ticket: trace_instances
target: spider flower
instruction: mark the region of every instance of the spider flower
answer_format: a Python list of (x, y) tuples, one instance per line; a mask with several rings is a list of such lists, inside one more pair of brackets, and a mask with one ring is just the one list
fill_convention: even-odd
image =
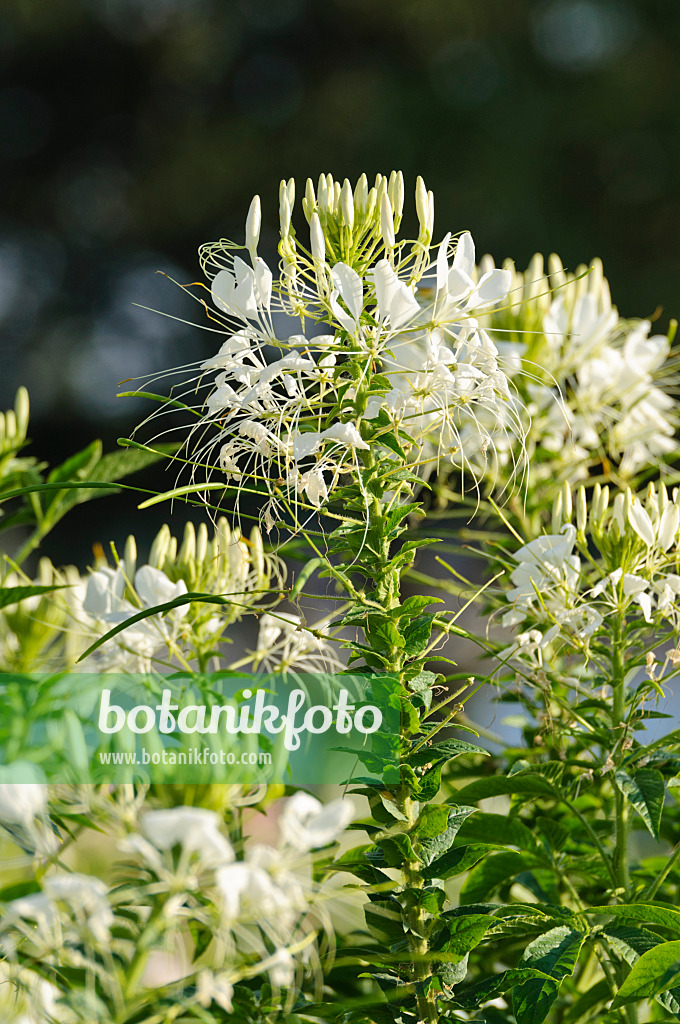
[[(280, 184), (280, 267), (276, 276), (258, 253), (259, 197), (254, 200), (246, 223), (246, 246), (223, 240), (203, 246), (199, 254), (210, 298), (200, 298), (219, 344), (216, 353), (198, 365), (196, 375), (174, 390), (169, 412), (197, 392), (202, 402), (185, 446), (196, 490), (210, 481), (212, 499), (220, 481), (236, 489), (239, 501), (248, 491), (261, 495), (261, 517), (268, 530), (285, 514), (296, 528), (301, 514), (326, 507), (340, 483), (372, 459), (400, 452), (408, 468), (425, 477), (452, 451), (466, 462), (468, 452), (492, 447), (498, 432), (490, 421), (497, 421), (504, 436), (522, 434), (516, 414), (500, 415), (500, 407), (511, 404), (507, 377), (498, 363), (496, 347), (478, 318), (506, 301), (512, 280), (510, 270), (491, 268), (476, 276), (473, 241), (467, 232), (432, 246), (434, 199), (418, 178), (416, 200), (420, 229), (417, 239), (399, 239), (404, 190), (401, 172), (378, 176), (372, 189), (363, 174), (354, 188), (322, 174), (317, 187), (308, 180), (302, 205), (310, 236), (304, 243), (293, 228), (294, 181)], [(476, 434), (470, 423), (482, 409), (487, 418)]]

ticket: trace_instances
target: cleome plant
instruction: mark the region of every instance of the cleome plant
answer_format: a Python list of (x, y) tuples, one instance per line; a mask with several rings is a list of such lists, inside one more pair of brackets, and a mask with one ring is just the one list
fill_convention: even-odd
[[(479, 259), (467, 231), (434, 242), (434, 199), (420, 178), (415, 188), (418, 237), (400, 238), (405, 183), (397, 173), (340, 184), (327, 175), (305, 186), (299, 235), (293, 179), (281, 183), (279, 261), (275, 274), (259, 254), (260, 199), (250, 205), (243, 244), (222, 240), (199, 250), (206, 282), (187, 287), (216, 341), (214, 356), (176, 371), (170, 396), (140, 389), (158, 408), (119, 452), (103, 456), (97, 443), (50, 472), (25, 453), (29, 401), (23, 389), (5, 420), (0, 455), (1, 526), (24, 531), (0, 586), (0, 649), (5, 673), (140, 672), (200, 679), (209, 671), (307, 671), (390, 680), (400, 709), (397, 773), (369, 753), (327, 802), (296, 785), (46, 785), (36, 757), (33, 782), (16, 783), (10, 758), (0, 769), (0, 815), (12, 877), (0, 892), (3, 1020), (25, 1024), (164, 1024), (170, 1022), (429, 1024), (447, 1020), (500, 1024), (646, 1024), (680, 1019), (680, 736), (669, 711), (680, 664), (680, 521), (672, 338), (617, 314), (599, 261), (568, 274), (556, 257), (534, 259), (525, 272)], [(175, 487), (141, 502), (189, 501), (213, 522), (188, 527), (181, 542), (164, 526), (143, 562), (131, 536), (121, 555), (99, 553), (90, 571), (27, 562), (49, 529), (76, 503), (123, 485), (122, 480), (163, 457), (181, 471)], [(494, 730), (473, 721), (491, 701), (503, 721)], [(459, 555), (477, 555), (481, 569), (468, 581), (460, 568)], [(311, 622), (306, 611), (321, 595), (333, 611)], [(168, 413), (172, 426), (140, 441)], [(241, 638), (252, 619), (252, 650)], [(434, 556), (444, 577), (427, 575)]]

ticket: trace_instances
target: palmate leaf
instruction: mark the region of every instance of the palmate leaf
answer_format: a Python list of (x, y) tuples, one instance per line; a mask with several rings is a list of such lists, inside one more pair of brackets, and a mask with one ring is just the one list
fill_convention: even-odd
[(665, 794), (664, 779), (660, 772), (651, 768), (642, 768), (630, 774), (621, 769), (614, 772), (614, 778), (616, 785), (643, 820), (647, 828), (654, 838), (658, 840)]
[[(656, 934), (644, 929), (622, 926), (606, 928), (608, 942), (629, 966), (633, 967), (642, 955), (663, 943), (662, 939)], [(675, 987), (656, 995), (656, 999), (668, 1011), (680, 1019), (680, 987)]]
[(644, 999), (654, 997), (676, 986), (680, 980), (680, 939), (662, 943), (640, 956), (626, 979), (618, 991), (611, 1007), (615, 1008)]
[(680, 934), (680, 910), (672, 907), (658, 904), (640, 904), (627, 905), (621, 904), (616, 905), (585, 908), (583, 912), (590, 915), (609, 915), (631, 921), (645, 922), (660, 925)]
[(532, 967), (549, 975), (550, 979), (531, 979), (517, 986), (513, 992), (513, 1007), (517, 1024), (541, 1024), (546, 1018), (558, 994), (562, 981), (573, 972), (585, 938), (583, 934), (565, 925), (554, 928), (535, 939), (526, 949), (521, 961), (521, 966)]

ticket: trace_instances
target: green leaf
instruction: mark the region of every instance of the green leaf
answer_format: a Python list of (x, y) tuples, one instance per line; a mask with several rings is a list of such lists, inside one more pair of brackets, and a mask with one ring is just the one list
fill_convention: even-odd
[(513, 992), (513, 1007), (517, 1024), (541, 1024), (546, 1018), (552, 1005), (557, 997), (562, 980), (573, 973), (585, 936), (566, 925), (562, 925), (552, 929), (535, 939), (526, 949), (519, 966), (537, 969), (549, 975), (551, 980), (533, 979), (525, 982), (516, 987)]
[(526, 869), (532, 863), (525, 855), (513, 851), (509, 851), (488, 857), (475, 867), (463, 884), (460, 894), (460, 904), (478, 903), (482, 901), (504, 883), (511, 883), (518, 874)]
[(641, 817), (653, 837), (658, 840), (665, 793), (664, 780), (660, 772), (650, 768), (641, 768), (631, 775), (621, 769), (614, 772), (614, 779), (619, 789)]
[[(449, 739), (436, 744), (423, 746), (418, 750), (408, 755), (406, 759), (410, 764), (416, 767), (436, 762), (445, 762), (459, 756), (470, 753), (488, 755), (489, 752), (480, 747), (458, 739)], [(463, 791), (458, 791), (455, 798), (457, 802)]]
[(16, 604), (28, 598), (41, 596), (59, 589), (64, 589), (68, 585), (26, 585), (6, 588), (0, 588), (0, 609)]
[(558, 795), (549, 780), (538, 774), (521, 772), (515, 775), (505, 776), (493, 776), (475, 781), (464, 787), (456, 793), (456, 798), (470, 803), (493, 796), (506, 795), (513, 795), (541, 797), (554, 797)]
[(461, 959), (480, 942), (490, 927), (495, 923), (493, 918), (488, 915), (471, 914), (447, 920), (444, 941), (438, 940), (432, 951), (443, 962), (450, 962)]
[(441, 836), (446, 830), (449, 817), (449, 809), (447, 805), (441, 804), (433, 804), (425, 807), (422, 812), (415, 828), (415, 833), (420, 840), (427, 839), (431, 839)]
[(485, 842), (492, 841), (502, 835), (507, 845), (515, 845), (522, 850), (534, 851), (537, 845), (536, 841), (530, 829), (518, 819), (498, 814), (484, 813), (478, 813), (472, 820), (466, 821), (462, 828), (461, 840), (476, 842)]
[[(410, 595), (403, 603), (399, 611), (399, 618), (410, 617), (418, 614), (425, 608), (434, 603), (440, 604), (443, 603), (442, 599), (427, 595)], [(433, 677), (433, 682), (436, 677), (434, 673), (427, 673)]]
[(415, 502), (393, 508), (385, 517), (385, 532), (388, 533), (395, 529), (402, 521), (406, 517), (411, 514), (418, 512), (422, 508), (422, 503), (418, 502)]
[(434, 615), (430, 614), (426, 614), (417, 617), (410, 622), (408, 624), (404, 630), (404, 652), (407, 657), (411, 658), (421, 654), (426, 647), (430, 640)]
[(636, 904), (627, 905), (621, 904), (616, 905), (585, 908), (583, 912), (587, 914), (608, 915), (632, 921), (646, 922), (660, 925), (680, 934), (680, 911), (669, 906), (650, 904)]
[(430, 865), (434, 860), (440, 857), (450, 849), (453, 844), (462, 825), (470, 815), (478, 813), (476, 807), (458, 806), (448, 809), (448, 818), (445, 829), (439, 834), (425, 840), (421, 838), (422, 848), (421, 858), (426, 866)]
[(195, 593), (191, 592), (179, 596), (167, 602), (141, 610), (118, 624), (88, 647), (78, 658), (77, 662), (82, 661), (105, 643), (130, 626), (146, 618), (163, 613), (193, 602), (222, 605), (231, 603), (228, 597), (206, 593)]
[[(428, 865), (423, 872), (424, 877), (428, 879), (436, 878), (446, 879), (467, 871), (492, 852), (507, 849), (499, 844), (470, 844), (451, 849)], [(484, 863), (490, 863), (492, 859), (487, 859)]]
[(640, 956), (626, 979), (618, 991), (611, 1006), (615, 1008), (660, 994), (675, 986), (680, 979), (680, 939), (668, 942), (664, 942)]

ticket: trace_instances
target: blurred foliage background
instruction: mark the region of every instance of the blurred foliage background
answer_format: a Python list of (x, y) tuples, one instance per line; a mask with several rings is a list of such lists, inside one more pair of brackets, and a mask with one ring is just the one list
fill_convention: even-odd
[[(338, 177), (402, 168), (411, 189), (419, 172), (436, 194), (436, 234), (468, 228), (482, 251), (524, 264), (534, 251), (558, 251), (569, 268), (600, 255), (622, 314), (658, 317), (662, 329), (680, 310), (679, 52), (680, 8), (676, 0), (214, 0), (5, 0), (0, 7), (0, 408), (9, 404), (18, 384), (26, 383), (32, 395), (34, 451), (54, 463), (98, 435), (110, 449), (147, 411), (136, 400), (116, 399), (117, 382), (213, 354), (210, 334), (140, 308), (135, 303), (179, 317), (195, 317), (195, 308), (158, 270), (185, 282), (198, 278), (195, 250), (202, 241), (224, 236), (240, 238), (249, 200), (258, 191), (264, 202), (263, 255), (275, 258), (278, 180), (330, 171)], [(130, 528), (150, 536), (168, 510), (135, 513), (135, 500), (124, 498), (83, 506), (55, 534), (48, 551), (58, 560), (87, 561), (93, 540), (122, 539)]]

